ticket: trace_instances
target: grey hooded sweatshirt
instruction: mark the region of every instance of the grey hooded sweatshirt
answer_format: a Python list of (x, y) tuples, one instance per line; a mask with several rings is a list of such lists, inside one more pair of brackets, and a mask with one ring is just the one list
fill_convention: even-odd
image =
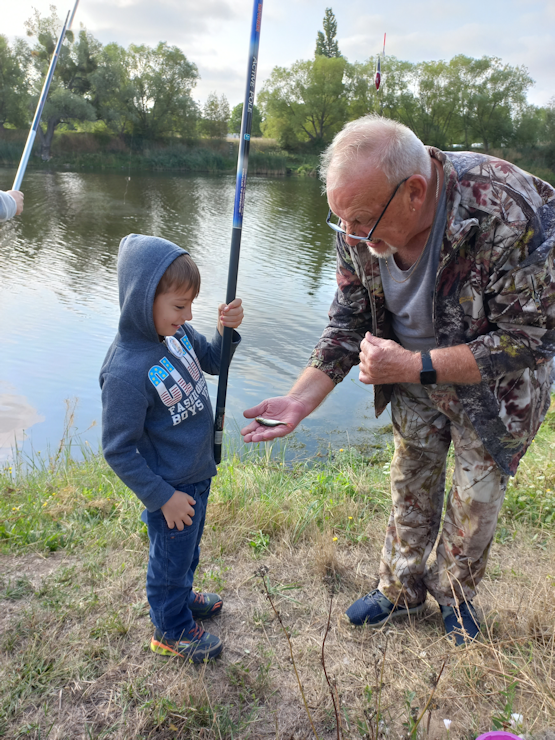
[[(162, 507), (181, 486), (210, 478), (216, 474), (213, 450), (213, 415), (203, 371), (212, 374), (218, 374), (222, 342), (218, 331), (210, 343), (189, 324), (184, 324), (176, 333), (177, 357), (161, 340), (155, 328), (152, 309), (157, 285), (169, 265), (179, 256), (188, 252), (169, 241), (155, 237), (132, 234), (121, 240), (118, 259), (119, 300), (121, 312), (117, 334), (107, 354), (100, 372), (100, 384), (102, 391), (102, 445), (105, 458), (120, 479), (134, 492), (149, 511), (155, 511)], [(233, 351), (241, 338), (234, 331)]]

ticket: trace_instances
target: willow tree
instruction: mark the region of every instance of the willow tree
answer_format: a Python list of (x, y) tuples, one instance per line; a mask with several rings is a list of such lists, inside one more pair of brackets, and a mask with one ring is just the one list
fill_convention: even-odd
[[(83, 28), (77, 35), (68, 30), (61, 49), (49, 94), (43, 110), (42, 123), (38, 130), (42, 159), (49, 159), (52, 141), (56, 129), (60, 124), (78, 121), (92, 121), (96, 119), (96, 112), (90, 100), (91, 81), (90, 76), (96, 70), (98, 57), (102, 48), (100, 43)], [(62, 25), (55, 8), (51, 5), (51, 15), (43, 18), (36, 9), (33, 17), (26, 22), (27, 35), (37, 39), (32, 51), (35, 74), (33, 80), (35, 97), (37, 101)]]
[(198, 107), (190, 95), (199, 76), (197, 66), (189, 60), (177, 46), (170, 46), (165, 42), (161, 42), (154, 48), (143, 45), (130, 45), (126, 53), (126, 61), (129, 77), (134, 87), (134, 95), (131, 104), (135, 122), (133, 128), (134, 133), (145, 139), (154, 139), (174, 133), (179, 133), (185, 137), (194, 136), (198, 115)]
[(23, 128), (29, 123), (29, 86), (27, 72), (30, 60), (30, 52), (25, 42), (18, 39), (12, 46), (5, 36), (0, 35), (0, 129), (7, 124)]

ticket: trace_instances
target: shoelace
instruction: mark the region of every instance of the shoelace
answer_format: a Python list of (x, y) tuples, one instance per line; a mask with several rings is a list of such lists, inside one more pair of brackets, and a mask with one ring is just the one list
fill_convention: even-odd
[(189, 631), (189, 635), (191, 635), (191, 639), (194, 640), (200, 640), (204, 634), (205, 630), (197, 624), (194, 625), (196, 626)]
[(193, 603), (197, 603), (204, 604), (205, 602), (205, 598), (203, 593), (196, 593), (195, 596), (195, 598)]

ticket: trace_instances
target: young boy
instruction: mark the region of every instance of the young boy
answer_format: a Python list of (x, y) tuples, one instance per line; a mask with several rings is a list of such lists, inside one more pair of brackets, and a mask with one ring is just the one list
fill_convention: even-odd
[[(162, 655), (177, 655), (197, 663), (216, 656), (223, 650), (221, 640), (202, 629), (194, 620), (211, 618), (221, 610), (222, 601), (218, 595), (195, 593), (192, 589), (194, 573), (199, 561), (200, 546), (211, 479), (216, 473), (213, 449), (213, 415), (203, 371), (216, 375), (219, 370), (223, 326), (237, 328), (244, 317), (240, 299), (219, 306), (217, 331), (211, 342), (191, 327), (191, 307), (200, 290), (200, 276), (197, 266), (185, 250), (161, 238), (131, 234), (121, 241), (118, 259), (119, 300), (121, 311), (118, 332), (105, 358), (100, 375), (102, 394), (102, 445), (106, 460), (119, 477), (138, 497), (146, 508), (141, 517), (148, 526), (150, 545), (147, 575), (147, 595), (155, 631), (151, 643), (151, 650)], [(241, 338), (234, 331), (233, 350)]]

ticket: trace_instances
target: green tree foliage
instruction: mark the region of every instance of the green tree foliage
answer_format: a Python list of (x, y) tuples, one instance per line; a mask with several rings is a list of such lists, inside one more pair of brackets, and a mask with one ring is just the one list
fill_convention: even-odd
[[(50, 92), (43, 110), (42, 123), (38, 130), (41, 147), (41, 155), (43, 159), (50, 159), (50, 149), (55, 129), (64, 122), (95, 120), (96, 114), (89, 95), (91, 86), (90, 75), (95, 71), (101, 46), (89, 33), (82, 29), (76, 37), (73, 32), (69, 31), (60, 51), (55, 74), (50, 88)], [(62, 25), (54, 6), (50, 6), (51, 12), (50, 16), (43, 18), (36, 9), (32, 18), (25, 23), (28, 36), (37, 38), (32, 52), (35, 69), (34, 88), (36, 105)]]
[(100, 55), (97, 68), (91, 76), (92, 90), (92, 101), (95, 107), (99, 119), (103, 121), (111, 132), (119, 136), (133, 133), (133, 127), (140, 120), (135, 107), (136, 87), (130, 75), (127, 51), (116, 43), (111, 43), (104, 47)]
[(518, 116), (514, 119), (513, 142), (517, 147), (526, 147), (533, 146), (544, 139), (546, 123), (546, 109), (537, 107), (532, 105), (526, 105), (520, 112)]
[(336, 38), (337, 30), (337, 21), (331, 8), (326, 8), (323, 23), (324, 32), (318, 30), (315, 53), (315, 56), (324, 56), (329, 58), (341, 56)]
[(386, 74), (382, 66), (382, 81), (379, 92), (375, 89), (374, 79), (376, 68), (375, 58), (371, 58), (363, 63), (357, 62), (347, 65), (345, 74), (346, 80), (347, 97), (349, 108), (348, 119), (353, 120), (368, 113), (373, 113), (397, 119), (404, 106), (410, 106), (414, 97), (412, 92), (409, 88), (408, 82), (414, 75), (415, 64), (397, 59), (393, 56), (387, 56)]
[(495, 57), (483, 57), (478, 60), (471, 60), (470, 66), (473, 72), (472, 90), (469, 95), (470, 108), (473, 114), (472, 129), (479, 142), (483, 142), (486, 152), (491, 147), (509, 143), (513, 133), (513, 118), (521, 114), (526, 105), (526, 92), (533, 83), (524, 66), (512, 67)]
[(196, 65), (190, 62), (179, 48), (161, 41), (156, 47), (130, 45), (125, 57), (129, 77), (134, 87), (134, 93), (131, 113), (134, 119), (133, 128), (134, 133), (146, 139), (156, 139), (172, 133), (177, 133), (187, 138), (194, 136), (198, 113), (198, 109), (190, 94), (199, 76)]
[(379, 92), (374, 87), (375, 62), (372, 58), (366, 62), (348, 65), (346, 72), (350, 120), (374, 112), (400, 121), (413, 130), (425, 143), (445, 148), (455, 144), (470, 148), (474, 142), (482, 143), (486, 151), (492, 147), (529, 142), (540, 133), (539, 114), (526, 104), (526, 92), (533, 82), (524, 68), (505, 65), (495, 57), (472, 58), (459, 54), (448, 62), (441, 60), (415, 64), (388, 56), (382, 68), (383, 79)]
[(202, 116), (199, 122), (199, 129), (202, 135), (212, 138), (226, 138), (228, 130), (228, 122), (230, 118), (230, 109), (226, 96), (222, 94), (220, 98), (212, 91), (208, 96), (202, 112)]
[(23, 127), (27, 124), (29, 117), (29, 106), (30, 100), (27, 70), (30, 60), (30, 54), (26, 43), (21, 40), (16, 41), (12, 49), (6, 36), (0, 35), (0, 129), (8, 124), (18, 127)]
[[(243, 103), (240, 103), (232, 109), (228, 124), (228, 129), (229, 133), (235, 133), (239, 134), (241, 130), (243, 107)], [(258, 137), (262, 136), (261, 123), (262, 125), (262, 116), (259, 108), (255, 105), (253, 105), (252, 125), (251, 136)]]
[(328, 140), (340, 129), (347, 119), (348, 109), (347, 89), (344, 83), (344, 78), (347, 61), (342, 57), (334, 57), (316, 56), (313, 61), (298, 61), (289, 68), (275, 67), (258, 97), (265, 120), (263, 127), (265, 135), (277, 138), (279, 144), (285, 148), (292, 148), (302, 141), (308, 141), (320, 148)]
[[(478, 142), (486, 149), (510, 145), (529, 148), (540, 144), (550, 167), (555, 166), (555, 99), (544, 109), (526, 104), (526, 95), (533, 82), (525, 68), (506, 64), (496, 57), (471, 58), (461, 54), (448, 61), (408, 62), (389, 56), (382, 62), (382, 82), (379, 92), (374, 88), (375, 58), (351, 64), (340, 54), (336, 40), (337, 22), (331, 8), (327, 8), (314, 59), (274, 68), (258, 97), (259, 108), (254, 106), (252, 134), (274, 137), (283, 148), (290, 149), (306, 144), (319, 151), (346, 122), (372, 112), (402, 121), (426, 143), (445, 148), (453, 146), (468, 148)], [(55, 129), (63, 123), (69, 126), (99, 119), (116, 135), (152, 140), (174, 135), (193, 140), (199, 133), (207, 137), (224, 138), (227, 132), (240, 132), (242, 103), (230, 112), (227, 98), (210, 93), (201, 113), (191, 94), (199, 77), (197, 68), (177, 46), (161, 42), (155, 47), (131, 45), (126, 49), (114, 43), (104, 47), (83, 28), (77, 35), (69, 31), (63, 46), (39, 130), (42, 157), (48, 158)], [(35, 39), (32, 49), (21, 39), (12, 45), (0, 35), (0, 126), (28, 126), (62, 25), (53, 5), (49, 17), (41, 17), (37, 10), (26, 24), (28, 35)]]
[(546, 155), (546, 165), (552, 169), (555, 169), (555, 97), (552, 97), (548, 104), (543, 110), (544, 114), (544, 124), (540, 142), (544, 144)]
[(130, 45), (127, 50), (116, 44), (106, 45), (99, 57), (98, 66), (91, 78), (94, 103), (99, 116), (113, 133), (120, 134), (130, 134), (139, 139), (157, 139), (172, 134), (177, 134), (187, 138), (194, 138), (198, 116), (198, 108), (191, 96), (191, 92), (198, 78), (198, 71), (195, 65), (189, 62), (181, 50), (177, 47), (161, 42), (154, 48), (143, 45)]

